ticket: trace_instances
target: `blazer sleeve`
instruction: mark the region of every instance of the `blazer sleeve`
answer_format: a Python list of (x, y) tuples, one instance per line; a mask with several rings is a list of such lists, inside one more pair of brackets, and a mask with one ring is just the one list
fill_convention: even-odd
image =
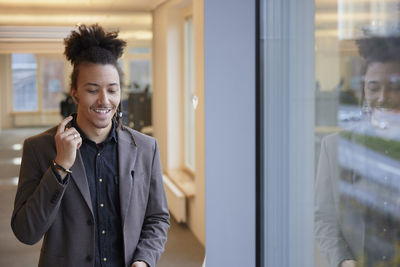
[(151, 177), (149, 195), (143, 224), (138, 245), (137, 246), (133, 258), (133, 262), (140, 260), (146, 262), (150, 267), (154, 267), (162, 254), (167, 238), (167, 233), (170, 225), (169, 218), (170, 218), (167, 203), (162, 177), (162, 172), (157, 141), (155, 141), (155, 146), (151, 171)]
[(68, 183), (64, 184), (59, 183), (51, 167), (45, 169), (40, 165), (38, 157), (44, 156), (43, 147), (40, 152), (39, 149), (36, 150), (32, 139), (24, 142), (22, 159), (19, 177), (19, 181), (14, 204), (14, 208), (11, 220), (11, 227), (16, 237), (23, 243), (31, 245), (39, 241), (51, 226), (55, 218), (61, 202), (62, 197), (64, 193)]
[(335, 153), (330, 153), (327, 147), (327, 140), (325, 137), (322, 142), (320, 156), (317, 173), (317, 178), (315, 192), (315, 235), (316, 241), (320, 250), (324, 255), (332, 267), (338, 267), (343, 260), (354, 259), (349, 246), (348, 245), (341, 232), (335, 205), (335, 197), (332, 189), (337, 186), (337, 185), (332, 174), (332, 169), (338, 166), (332, 166), (332, 158), (329, 157)]

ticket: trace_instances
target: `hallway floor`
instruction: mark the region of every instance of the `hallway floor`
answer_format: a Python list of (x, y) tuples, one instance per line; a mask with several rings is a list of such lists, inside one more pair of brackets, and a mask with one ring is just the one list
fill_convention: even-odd
[[(12, 212), (18, 178), (22, 144), (25, 138), (43, 131), (45, 129), (39, 128), (32, 129), (20, 129), (4, 130), (0, 131), (0, 267), (32, 267), (37, 266), (40, 244), (32, 246), (24, 245), (17, 240), (12, 232), (10, 225), (10, 220)], [(171, 227), (169, 233), (165, 251), (159, 262), (158, 267), (197, 267), (201, 266), (204, 258), (204, 248), (198, 241), (185, 225), (178, 224), (171, 218)]]

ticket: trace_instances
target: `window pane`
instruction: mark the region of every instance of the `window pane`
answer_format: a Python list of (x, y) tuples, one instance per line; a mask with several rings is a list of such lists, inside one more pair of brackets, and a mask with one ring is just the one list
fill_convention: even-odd
[(136, 59), (130, 61), (130, 80), (131, 90), (145, 90), (146, 88), (150, 89), (151, 83), (151, 63), (149, 59), (143, 60), (136, 60)]
[(189, 169), (194, 170), (195, 166), (194, 164), (195, 160), (195, 148), (194, 150), (195, 142), (194, 140), (195, 136), (195, 112), (194, 114), (197, 99), (194, 94), (194, 56), (193, 52), (194, 48), (193, 41), (193, 22), (192, 17), (185, 18), (185, 23), (184, 27), (185, 33), (184, 37), (185, 39), (185, 164)]
[(132, 47), (134, 48), (130, 48), (129, 51), (130, 54), (147, 54), (151, 53), (151, 48), (149, 47)]
[(12, 54), (12, 68), (13, 90), (13, 107), (14, 111), (35, 111), (38, 109), (37, 88), (37, 67), (36, 58), (34, 54)]
[(315, 231), (315, 239), (318, 250), (316, 254), (315, 266), (338, 266), (345, 260), (355, 263), (359, 266), (400, 266), (400, 126), (400, 42), (399, 11), (400, 1), (350, 0), (316, 0), (315, 64), (316, 68), (316, 125), (315, 132), (316, 156)]
[(130, 72), (129, 91), (128, 99), (122, 100), (123, 114), (123, 118), (125, 122), (129, 122), (129, 125), (135, 129), (143, 132), (147, 134), (152, 134), (151, 103), (152, 94), (151, 91), (151, 63), (150, 59), (138, 60), (137, 58), (129, 61)]
[(40, 70), (41, 74), (42, 87), (43, 97), (43, 109), (48, 110), (58, 110), (60, 107), (60, 102), (65, 98), (65, 94), (66, 90), (64, 82), (64, 61), (62, 57), (57, 55), (52, 56), (40, 56), (41, 68)]

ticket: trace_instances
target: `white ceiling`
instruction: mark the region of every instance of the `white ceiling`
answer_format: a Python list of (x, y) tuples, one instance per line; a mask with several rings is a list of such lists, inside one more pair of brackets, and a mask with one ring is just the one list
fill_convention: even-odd
[(395, 30), (399, 32), (399, 19), (400, 9), (399, 0), (315, 0), (315, 21), (316, 37), (326, 38), (325, 37), (336, 39), (337, 37), (348, 39), (357, 38), (363, 36), (363, 32), (366, 28), (377, 34), (389, 34)]
[(93, 12), (104, 11), (114, 12), (125, 11), (131, 12), (138, 11), (150, 11), (165, 1), (166, 0), (0, 0), (0, 9), (15, 9), (21, 11), (29, 11), (27, 12), (48, 10), (69, 11), (79, 12), (84, 11), (95, 11)]
[(110, 30), (119, 30), (121, 37), (131, 42), (150, 41), (152, 37), (152, 18), (151, 11), (167, 0), (0, 0), (0, 52), (5, 45), (9, 46), (14, 43), (21, 45), (21, 43), (47, 43), (52, 42), (61, 44), (63, 37), (64, 39), (75, 25), (79, 24), (88, 24), (99, 23), (106, 28)]

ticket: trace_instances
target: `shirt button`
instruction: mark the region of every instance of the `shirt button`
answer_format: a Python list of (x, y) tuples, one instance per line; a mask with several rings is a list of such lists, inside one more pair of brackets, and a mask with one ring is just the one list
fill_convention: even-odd
[(100, 207), (104, 207), (104, 204), (102, 203), (101, 202)]
[(386, 228), (385, 229), (384, 227), (383, 232), (386, 232)]
[(104, 235), (106, 233), (105, 230), (102, 230), (102, 234)]
[(102, 178), (99, 178), (99, 182), (101, 183), (103, 181)]
[(106, 262), (107, 260), (107, 258), (103, 258), (103, 261)]
[(87, 261), (91, 261), (92, 260), (92, 256), (91, 255), (87, 255), (86, 258)]
[(384, 203), (385, 207), (387, 204), (386, 200)]
[(97, 156), (100, 156), (101, 153), (98, 153)]
[(382, 260), (386, 260), (386, 256), (382, 256)]

